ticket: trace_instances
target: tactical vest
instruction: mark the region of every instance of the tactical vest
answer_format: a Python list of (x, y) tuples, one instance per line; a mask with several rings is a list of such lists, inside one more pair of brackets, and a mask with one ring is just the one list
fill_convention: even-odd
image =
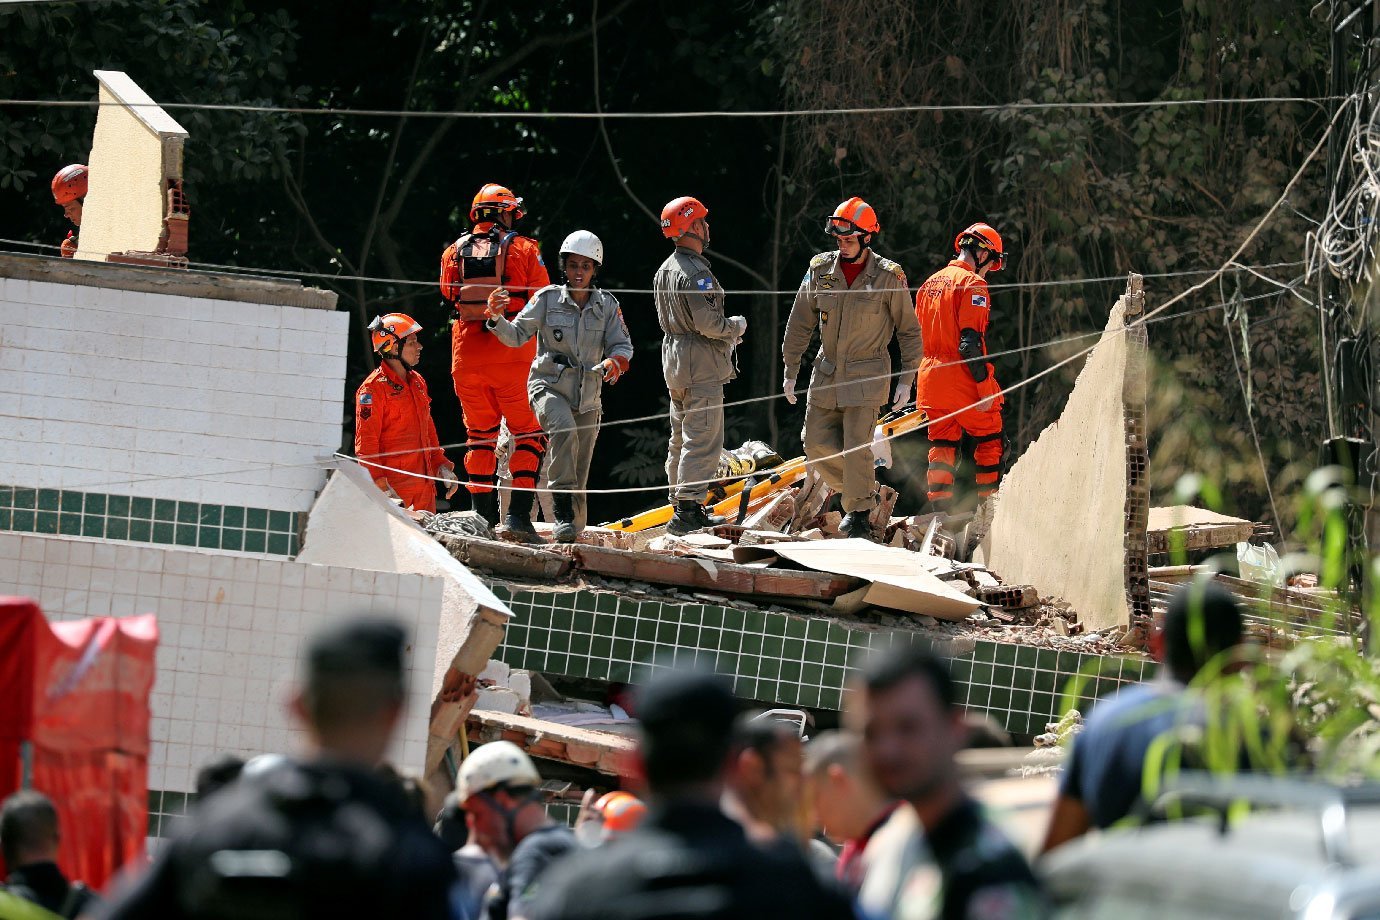
[(503, 287), (506, 280), (506, 263), (511, 241), (517, 234), (510, 230), (500, 236), (496, 229), (484, 234), (466, 233), (457, 239), (450, 250), (450, 258), (444, 261), (441, 282), (442, 295), (453, 303), (462, 321), (476, 322), (485, 320), (488, 296), (494, 290)]

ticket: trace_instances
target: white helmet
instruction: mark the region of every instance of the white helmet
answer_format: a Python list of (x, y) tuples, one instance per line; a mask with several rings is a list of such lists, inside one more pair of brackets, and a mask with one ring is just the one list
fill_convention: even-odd
[(512, 742), (503, 739), (484, 744), (473, 750), (462, 762), (457, 778), (457, 796), (462, 803), (475, 794), (502, 785), (537, 787), (543, 780), (532, 762), (522, 749)]
[(560, 254), (577, 254), (592, 259), (597, 265), (602, 266), (604, 255), (603, 245), (599, 238), (591, 232), (586, 230), (576, 230), (565, 239), (559, 250)]

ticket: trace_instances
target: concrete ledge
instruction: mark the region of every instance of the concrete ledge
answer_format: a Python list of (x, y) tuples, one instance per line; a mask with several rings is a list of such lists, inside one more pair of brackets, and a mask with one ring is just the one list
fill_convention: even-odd
[(0, 253), (0, 277), (41, 282), (249, 303), (334, 310), (338, 299), (336, 292), (302, 286), (300, 282), (253, 276), (186, 270), (171, 271), (167, 269), (19, 254)]

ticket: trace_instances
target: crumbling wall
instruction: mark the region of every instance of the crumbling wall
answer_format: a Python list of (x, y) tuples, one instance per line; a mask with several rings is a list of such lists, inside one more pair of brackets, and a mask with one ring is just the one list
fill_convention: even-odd
[(449, 745), (454, 742), (474, 701), (468, 692), (470, 683), (485, 667), (502, 640), (511, 612), (482, 582), (386, 498), (362, 467), (346, 462), (332, 476), (309, 514), (304, 546), (298, 561), (382, 571), (439, 577), (444, 584), (433, 677), (429, 697), (429, 727), (425, 776), (438, 768)]
[(1042, 594), (1059, 596), (1071, 603), (1087, 630), (1132, 626), (1132, 613), (1148, 615), (1145, 544), (1148, 503), (1144, 410), (1145, 336), (1143, 324), (1128, 331), (1125, 321), (1141, 312), (1140, 277), (1133, 275), (1127, 293), (1114, 306), (1101, 338), (1089, 356), (1059, 419), (1044, 430), (1011, 470), (992, 502), (991, 523), (974, 556), (1009, 584), (1033, 583)]
[(169, 211), (169, 183), (174, 183), (180, 200), (183, 146), (188, 133), (123, 72), (95, 70), (101, 102), (88, 163), (90, 176), (79, 235), (78, 259), (105, 261), (111, 253), (162, 251), (166, 242), (165, 220)]

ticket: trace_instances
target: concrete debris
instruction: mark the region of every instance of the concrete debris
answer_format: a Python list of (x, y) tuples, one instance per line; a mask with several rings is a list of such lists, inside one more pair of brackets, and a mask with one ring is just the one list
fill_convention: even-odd
[(790, 489), (774, 496), (759, 510), (753, 512), (744, 519), (742, 527), (753, 530), (769, 530), (781, 532), (787, 530), (794, 518), (796, 510), (796, 502), (794, 494)]

